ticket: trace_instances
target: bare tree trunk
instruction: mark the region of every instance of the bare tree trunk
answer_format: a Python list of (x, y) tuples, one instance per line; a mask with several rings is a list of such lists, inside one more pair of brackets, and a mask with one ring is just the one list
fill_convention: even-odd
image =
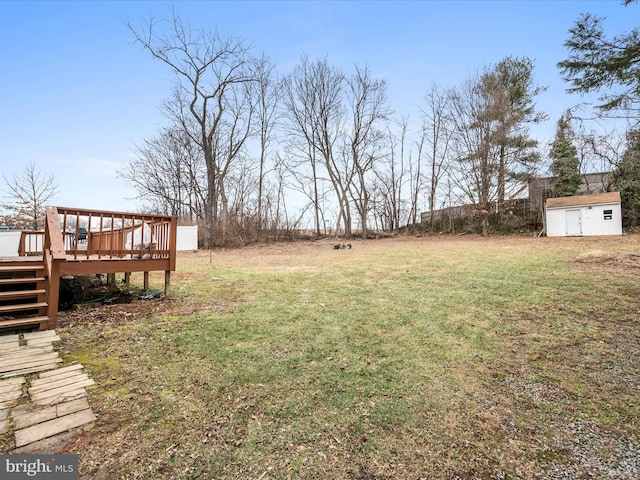
[(421, 172), (422, 156), (422, 152), (424, 144), (424, 135), (421, 135), (421, 138), (418, 144), (416, 171), (412, 182), (411, 211), (410, 220), (413, 225), (417, 225), (418, 203), (419, 193), (422, 189)]
[(212, 249), (214, 246), (213, 232), (214, 224), (214, 219), (217, 218), (217, 196), (215, 167), (211, 163), (207, 162), (207, 192), (205, 200), (205, 214), (204, 218), (205, 224), (204, 240), (205, 244), (205, 248)]
[(260, 139), (259, 173), (258, 178), (257, 209), (257, 227), (259, 235), (263, 228), (263, 195), (265, 172), (265, 165), (272, 132), (276, 121), (276, 109), (279, 96), (278, 88), (274, 81), (273, 76), (274, 66), (263, 56), (259, 61), (257, 69), (257, 93), (258, 99), (257, 116), (259, 125)]
[(318, 238), (321, 234), (321, 227), (320, 223), (321, 217), (319, 195), (318, 177), (317, 168), (317, 163), (315, 157), (315, 152), (310, 154), (311, 160), (312, 175), (313, 181), (313, 201), (315, 224), (315, 233)]

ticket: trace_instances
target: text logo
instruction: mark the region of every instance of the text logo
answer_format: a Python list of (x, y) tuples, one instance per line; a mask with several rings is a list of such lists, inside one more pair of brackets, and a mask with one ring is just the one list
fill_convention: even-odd
[(4, 480), (23, 480), (27, 479), (60, 480), (78, 480), (78, 455), (0, 455), (0, 478)]

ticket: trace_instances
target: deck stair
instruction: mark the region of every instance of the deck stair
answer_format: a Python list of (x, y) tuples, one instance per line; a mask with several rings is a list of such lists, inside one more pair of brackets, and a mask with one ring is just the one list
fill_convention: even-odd
[(0, 330), (5, 331), (11, 329), (17, 330), (36, 327), (40, 330), (46, 330), (49, 326), (47, 295), (48, 284), (42, 257), (11, 257), (0, 259)]

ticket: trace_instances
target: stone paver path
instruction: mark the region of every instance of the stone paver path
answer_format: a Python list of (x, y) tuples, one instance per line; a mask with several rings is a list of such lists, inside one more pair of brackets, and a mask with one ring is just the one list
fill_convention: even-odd
[(53, 330), (0, 336), (0, 435), (13, 431), (17, 450), (48, 438), (95, 421), (96, 417), (88, 404), (86, 388), (95, 382), (82, 372), (83, 366), (78, 363), (61, 367), (62, 360), (52, 343), (60, 340)]

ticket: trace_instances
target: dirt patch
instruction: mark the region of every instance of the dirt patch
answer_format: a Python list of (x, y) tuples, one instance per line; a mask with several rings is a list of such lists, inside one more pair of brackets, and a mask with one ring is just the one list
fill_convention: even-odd
[(611, 252), (595, 251), (579, 255), (575, 260), (576, 263), (586, 266), (596, 268), (609, 268), (635, 270), (640, 270), (640, 254), (624, 252)]

